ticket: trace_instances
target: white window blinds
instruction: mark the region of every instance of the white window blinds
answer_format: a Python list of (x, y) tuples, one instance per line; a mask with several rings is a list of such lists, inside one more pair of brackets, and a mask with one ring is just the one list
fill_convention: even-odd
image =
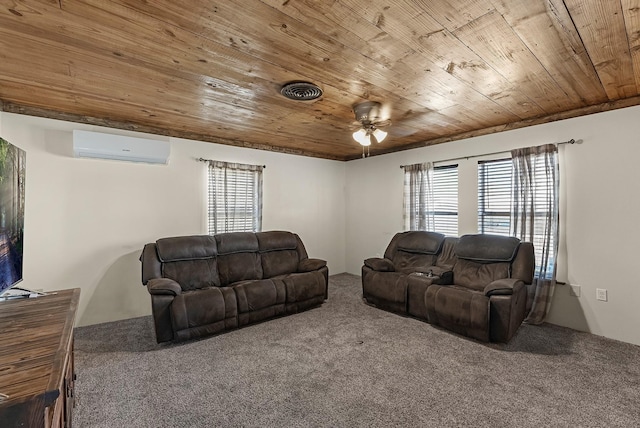
[(449, 236), (458, 236), (458, 165), (445, 166), (435, 167), (433, 173), (433, 197), (434, 203), (433, 212), (435, 227), (434, 231), (442, 233)]
[(503, 159), (499, 160), (478, 162), (478, 231), (481, 233), (495, 234), (509, 236), (511, 233), (510, 227), (513, 166), (511, 159)]
[(262, 224), (262, 174), (263, 166), (238, 164), (216, 161), (208, 161), (208, 233), (212, 234), (228, 232), (249, 231), (257, 232), (261, 230)]
[(405, 230), (422, 230), (439, 232), (451, 236), (457, 236), (458, 232), (458, 165), (443, 166), (432, 168), (431, 163), (424, 163), (405, 166), (404, 189), (404, 208)]
[[(533, 243), (535, 251), (536, 263), (536, 272), (542, 277), (551, 275), (555, 261), (555, 234), (551, 234), (550, 238), (546, 238), (548, 228), (552, 227), (549, 218), (558, 214), (549, 212), (550, 200), (555, 197), (551, 192), (553, 182), (557, 176), (546, 171), (550, 168), (542, 156), (527, 164), (531, 168), (528, 172), (532, 181), (526, 191), (528, 196), (526, 207), (520, 207), (523, 211), (531, 212), (530, 219), (518, 227), (513, 222), (515, 209), (513, 200), (514, 184), (514, 168), (512, 159), (506, 159), (478, 162), (478, 232), (510, 236), (521, 236), (525, 230), (528, 236), (524, 239)], [(548, 260), (547, 269), (543, 272), (538, 272), (542, 260)], [(550, 246), (544, 246), (545, 240), (549, 240)], [(550, 248), (547, 253), (543, 254), (544, 248)], [(515, 233), (514, 228), (519, 230)]]

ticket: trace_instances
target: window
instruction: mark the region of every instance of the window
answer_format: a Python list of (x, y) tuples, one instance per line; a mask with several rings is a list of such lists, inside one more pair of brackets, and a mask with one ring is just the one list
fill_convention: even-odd
[(510, 222), (511, 216), (511, 201), (513, 166), (511, 159), (500, 159), (502, 160), (484, 161), (478, 162), (478, 231), (481, 233), (487, 233), (510, 236), (511, 234)]
[(257, 232), (261, 230), (262, 224), (262, 174), (263, 166), (249, 165), (216, 161), (209, 161), (208, 172), (208, 233), (212, 234), (228, 232), (249, 231)]
[(430, 167), (424, 168), (423, 164), (418, 164), (405, 168), (405, 199), (404, 203), (405, 211), (405, 230), (426, 230), (438, 232), (451, 236), (458, 236), (458, 165), (442, 166), (431, 169)]
[(435, 227), (435, 231), (451, 236), (458, 236), (458, 165), (435, 167), (433, 173), (433, 191), (434, 207), (433, 212)]
[[(510, 236), (514, 233), (512, 229), (512, 212), (513, 206), (512, 191), (512, 183), (514, 172), (512, 159), (502, 159), (493, 161), (482, 161), (478, 163), (478, 229), (480, 233), (489, 233)], [(551, 277), (555, 260), (554, 247), (555, 249), (555, 233), (551, 234), (548, 257), (543, 257), (545, 229), (551, 227), (548, 221), (548, 212), (551, 182), (554, 177), (544, 172), (548, 166), (541, 157), (531, 164), (531, 175), (535, 180), (529, 190), (532, 194), (531, 205), (526, 208), (534, 212), (532, 223), (524, 224), (525, 230), (532, 230), (532, 242), (534, 246), (536, 261), (536, 273), (542, 277)], [(545, 273), (540, 271), (540, 264), (545, 258), (549, 260)]]

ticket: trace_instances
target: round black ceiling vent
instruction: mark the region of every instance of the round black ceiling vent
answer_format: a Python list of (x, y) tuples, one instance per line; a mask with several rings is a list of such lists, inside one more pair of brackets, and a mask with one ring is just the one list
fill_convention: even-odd
[(290, 82), (281, 87), (281, 94), (286, 97), (293, 100), (298, 100), (303, 101), (314, 100), (322, 96), (323, 92), (319, 87), (314, 84), (307, 82)]

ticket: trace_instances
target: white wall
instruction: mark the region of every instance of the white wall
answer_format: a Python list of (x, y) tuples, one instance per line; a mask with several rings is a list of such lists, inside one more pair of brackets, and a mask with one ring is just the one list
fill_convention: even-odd
[[(52, 290), (75, 287), (82, 288), (78, 319), (78, 326), (150, 314), (150, 298), (140, 279), (141, 269), (138, 259), (143, 245), (161, 237), (205, 233), (206, 164), (194, 160), (200, 157), (227, 161), (266, 165), (264, 180), (263, 230), (292, 230), (300, 235), (310, 256), (327, 259), (331, 275), (345, 271), (345, 163), (185, 140), (174, 139), (19, 115), (3, 113), (0, 119), (1, 136), (27, 152), (24, 275), (22, 286), (33, 289)], [(171, 144), (170, 164), (165, 166), (101, 160), (71, 158), (73, 128), (118, 134), (169, 140)]]
[[(383, 253), (391, 237), (403, 228), (402, 209), (403, 174), (400, 165), (474, 155), (574, 139), (583, 139), (582, 144), (561, 146), (561, 250), (559, 256), (559, 279), (581, 286), (581, 297), (569, 296), (569, 285), (557, 286), (548, 322), (640, 345), (640, 310), (640, 281), (636, 266), (640, 257), (640, 197), (637, 188), (640, 181), (640, 168), (636, 168), (640, 155), (640, 107), (633, 107), (429, 147), (349, 162), (346, 173), (347, 195), (347, 271), (359, 275), (363, 259)], [(477, 233), (477, 158), (459, 160), (459, 234)], [(608, 288), (609, 302), (596, 301), (596, 288)]]
[[(47, 290), (82, 287), (79, 326), (149, 314), (150, 298), (140, 283), (140, 265), (137, 259), (143, 245), (163, 236), (204, 233), (204, 164), (194, 161), (199, 157), (266, 165), (263, 230), (285, 229), (299, 232), (311, 256), (328, 260), (331, 274), (348, 271), (359, 275), (363, 259), (383, 253), (392, 235), (402, 230), (402, 164), (431, 161), (575, 139), (583, 139), (583, 144), (561, 147), (562, 198), (560, 278), (581, 286), (581, 297), (569, 297), (568, 286), (557, 286), (549, 322), (640, 345), (640, 312), (636, 307), (640, 299), (640, 289), (635, 271), (639, 234), (640, 202), (636, 187), (640, 179), (640, 169), (635, 167), (639, 156), (640, 106), (528, 128), (344, 163), (170, 138), (172, 149), (170, 166), (156, 166), (110, 161), (71, 158), (71, 129), (85, 129), (125, 135), (162, 138), (7, 113), (0, 113), (0, 136), (27, 151), (24, 287)], [(460, 234), (476, 232), (476, 159), (458, 161), (460, 185)], [(608, 288), (609, 302), (595, 301), (595, 288)]]

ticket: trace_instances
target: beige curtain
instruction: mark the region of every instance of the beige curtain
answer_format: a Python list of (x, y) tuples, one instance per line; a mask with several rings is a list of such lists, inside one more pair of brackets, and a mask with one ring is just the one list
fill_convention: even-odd
[(251, 231), (256, 232), (261, 231), (262, 223), (262, 179), (263, 165), (250, 165), (210, 160), (208, 164), (208, 228), (209, 234), (242, 231)]
[(404, 166), (404, 224), (405, 230), (426, 230), (431, 231), (435, 230), (434, 204), (433, 189), (433, 166), (431, 162), (423, 163)]
[(511, 152), (514, 166), (511, 223), (511, 234), (525, 241), (533, 242), (536, 256), (536, 266), (534, 282), (529, 289), (529, 304), (526, 322), (533, 324), (539, 324), (543, 322), (549, 310), (556, 282), (556, 259), (558, 247), (558, 196), (559, 190), (558, 153), (556, 144), (550, 144), (541, 146), (520, 149), (516, 149)]

